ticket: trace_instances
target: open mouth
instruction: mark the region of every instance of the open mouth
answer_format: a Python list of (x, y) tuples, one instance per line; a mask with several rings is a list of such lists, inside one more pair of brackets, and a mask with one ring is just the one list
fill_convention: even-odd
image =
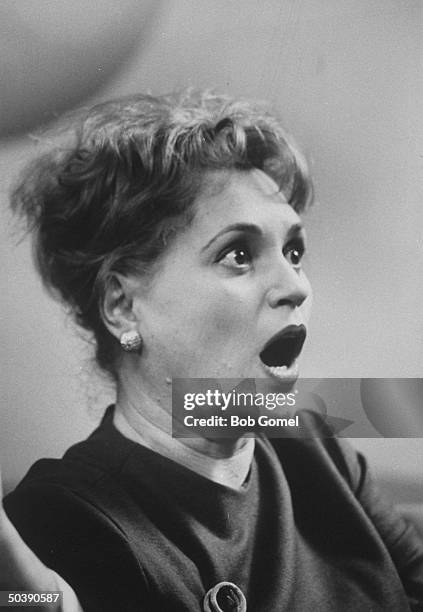
[(304, 325), (292, 325), (287, 327), (268, 341), (260, 354), (260, 358), (264, 365), (273, 368), (278, 368), (283, 367), (288, 368), (294, 363), (301, 351), (306, 337), (306, 329)]

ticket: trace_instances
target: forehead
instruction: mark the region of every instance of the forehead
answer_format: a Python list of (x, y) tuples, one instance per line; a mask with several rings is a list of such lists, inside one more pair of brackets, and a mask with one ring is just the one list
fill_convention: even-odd
[(228, 225), (236, 223), (250, 223), (265, 227), (284, 226), (288, 227), (299, 222), (299, 216), (288, 203), (276, 184), (270, 177), (260, 170), (255, 169), (250, 171), (214, 172), (206, 173), (202, 192), (196, 200), (196, 211), (193, 222), (193, 229), (208, 231), (218, 231)]

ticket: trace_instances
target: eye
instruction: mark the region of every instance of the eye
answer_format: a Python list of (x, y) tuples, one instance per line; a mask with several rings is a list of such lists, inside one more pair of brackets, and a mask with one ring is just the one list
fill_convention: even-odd
[(228, 249), (222, 253), (218, 260), (220, 264), (228, 268), (233, 269), (237, 271), (244, 271), (248, 270), (251, 266), (252, 262), (252, 256), (249, 249), (244, 245), (239, 245), (233, 246)]
[(300, 268), (301, 264), (305, 251), (305, 245), (303, 240), (296, 240), (288, 244), (283, 251), (284, 255), (295, 268)]

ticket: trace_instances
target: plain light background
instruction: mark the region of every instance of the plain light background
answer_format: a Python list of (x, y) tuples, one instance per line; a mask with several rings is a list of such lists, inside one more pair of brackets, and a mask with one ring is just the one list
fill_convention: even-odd
[[(422, 2), (416, 0), (186, 0), (162, 0), (147, 32), (123, 65), (103, 82), (91, 102), (138, 91), (160, 93), (184, 86), (210, 87), (236, 95), (270, 101), (311, 161), (318, 202), (305, 219), (309, 235), (309, 261), (305, 264), (314, 288), (314, 313), (302, 364), (302, 375), (318, 377), (421, 377), (423, 373), (423, 225)], [(59, 456), (73, 442), (87, 435), (94, 427), (113, 391), (106, 389), (90, 364), (92, 348), (81, 340), (60, 306), (47, 297), (34, 271), (28, 241), (17, 244), (18, 238), (7, 211), (7, 195), (10, 183), (26, 159), (37, 152), (34, 142), (24, 134), (0, 141), (1, 373), (0, 457), (7, 487), (16, 482), (38, 457)], [(420, 491), (423, 440), (371, 440), (355, 441), (367, 454), (379, 475), (411, 479)], [(46, 1), (38, 3), (38, 28), (54, 3)], [(88, 1), (92, 15), (103, 3)]]

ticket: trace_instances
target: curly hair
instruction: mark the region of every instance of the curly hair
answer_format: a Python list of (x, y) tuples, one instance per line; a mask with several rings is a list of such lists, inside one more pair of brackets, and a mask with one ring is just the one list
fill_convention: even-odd
[(78, 323), (95, 335), (97, 363), (116, 377), (115, 366), (119, 343), (107, 330), (101, 318), (101, 305), (107, 283), (114, 273), (146, 273), (165, 248), (180, 222), (189, 223), (194, 213), (193, 204), (200, 193), (205, 173), (210, 170), (246, 170), (258, 168), (273, 178), (291, 206), (301, 213), (312, 200), (312, 185), (305, 160), (276, 119), (261, 106), (208, 92), (186, 90), (181, 93), (158, 96), (135, 95), (102, 103), (78, 114), (62, 131), (67, 144), (55, 145), (26, 168), (11, 195), (12, 209), (25, 218), (34, 238), (34, 257), (45, 286), (56, 296), (69, 305)]

